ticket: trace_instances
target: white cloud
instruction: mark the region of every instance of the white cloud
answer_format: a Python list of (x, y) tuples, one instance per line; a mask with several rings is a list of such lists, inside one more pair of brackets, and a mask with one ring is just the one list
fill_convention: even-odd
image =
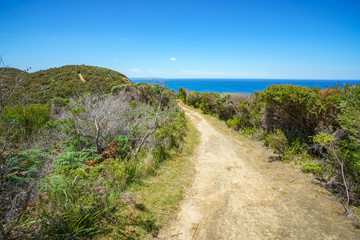
[(146, 70), (148, 73), (158, 73), (160, 72), (150, 69)]
[(199, 77), (211, 77), (238, 78), (270, 78), (272, 77), (265, 72), (229, 72), (211, 71), (191, 70), (182, 70), (181, 72), (184, 76)]
[(220, 76), (218, 75), (225, 76), (233, 75), (233, 73), (229, 72), (224, 72), (208, 71), (203, 71), (187, 70), (183, 70), (182, 73), (194, 75), (213, 75)]
[(174, 57), (170, 58), (171, 61), (176, 61), (178, 60)]
[(133, 68), (135, 69), (131, 69), (131, 71), (136, 72), (143, 72), (138, 68)]

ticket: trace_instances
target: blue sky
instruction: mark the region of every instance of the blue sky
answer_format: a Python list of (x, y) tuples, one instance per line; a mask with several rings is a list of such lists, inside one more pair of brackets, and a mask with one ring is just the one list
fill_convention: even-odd
[(0, 0), (0, 54), (7, 65), (22, 69), (32, 67), (32, 71), (71, 64), (83, 64), (100, 66), (119, 71), (131, 77), (176, 78), (257, 78), (304, 79), (360, 79), (360, 1), (303, 0), (295, 1), (258, 0), (240, 1), (220, 1), (134, 0), (120, 1), (38, 0)]

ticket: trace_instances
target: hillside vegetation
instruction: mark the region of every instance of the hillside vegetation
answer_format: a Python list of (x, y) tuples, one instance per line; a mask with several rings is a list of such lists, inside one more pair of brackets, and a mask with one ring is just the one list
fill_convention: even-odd
[[(33, 73), (28, 73), (17, 69), (9, 68), (4, 69), (3, 75), (7, 75), (9, 81), (15, 78), (20, 78), (23, 80), (22, 89), (19, 88), (14, 97), (14, 103), (31, 104), (29, 103), (40, 104), (49, 103), (50, 100), (58, 101), (62, 99), (67, 99), (75, 95), (73, 94), (80, 95), (87, 93), (110, 93), (112, 87), (124, 84), (131, 84), (131, 81), (124, 75), (118, 72), (108, 69), (99, 67), (82, 65), (68, 65), (57, 68), (52, 68), (45, 70), (38, 71)], [(85, 82), (80, 79), (79, 74), (82, 76)]]
[(204, 113), (213, 115), (225, 121), (229, 127), (253, 139), (260, 140), (275, 151), (283, 161), (290, 162), (300, 165), (304, 172), (310, 172), (320, 177), (328, 189), (339, 196), (344, 206), (346, 212), (349, 216), (353, 215), (349, 205), (359, 206), (360, 186), (360, 85), (329, 88), (325, 89), (288, 85), (273, 85), (263, 91), (250, 95), (235, 94), (201, 93), (179, 88), (179, 97), (187, 104), (201, 109)]
[[(27, 73), (16, 69), (0, 68), (0, 234), (2, 239), (89, 239), (93, 238), (136, 239), (150, 234), (156, 235), (159, 228), (158, 220), (147, 206), (139, 204), (127, 190), (142, 179), (155, 174), (162, 162), (171, 158), (172, 154), (181, 152), (183, 139), (186, 134), (186, 120), (175, 99), (176, 94), (160, 85), (142, 84), (133, 84), (124, 75), (105, 68), (83, 66), (67, 66), (31, 73)], [(180, 188), (173, 196), (181, 196)], [(138, 212), (139, 216), (133, 216), (133, 212)], [(84, 79), (80, 79), (79, 72)]]

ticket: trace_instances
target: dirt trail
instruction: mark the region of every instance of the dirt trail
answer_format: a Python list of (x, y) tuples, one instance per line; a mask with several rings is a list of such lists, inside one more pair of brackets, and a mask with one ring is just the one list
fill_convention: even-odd
[(186, 240), (199, 239), (209, 240), (214, 239), (345, 239), (360, 239), (359, 232), (351, 225), (351, 221), (343, 215), (343, 209), (332, 197), (318, 186), (311, 184), (312, 177), (304, 174), (287, 164), (269, 161), (271, 155), (270, 151), (259, 145), (237, 136), (212, 119), (187, 108), (186, 113), (201, 133), (201, 141), (197, 149), (193, 160), (196, 170), (194, 181), (191, 188), (187, 190), (185, 198), (181, 205), (181, 209), (176, 219), (160, 233), (159, 239), (182, 239)]

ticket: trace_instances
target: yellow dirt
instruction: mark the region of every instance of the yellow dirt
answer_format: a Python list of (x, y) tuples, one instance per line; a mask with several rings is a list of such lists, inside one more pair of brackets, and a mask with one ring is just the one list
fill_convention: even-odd
[(81, 73), (78, 74), (80, 79), (82, 82), (86, 82)]
[(182, 239), (186, 240), (197, 239), (211, 240), (228, 239), (360, 239), (359, 231), (352, 226), (351, 220), (344, 216), (343, 208), (336, 202), (334, 198), (313, 183), (314, 179), (311, 175), (305, 175), (290, 165), (275, 161), (270, 161), (272, 153), (260, 145), (243, 138), (228, 130), (216, 120), (185, 107), (185, 111), (187, 115), (201, 133), (201, 141), (193, 157), (196, 172), (192, 186), (187, 191), (177, 218), (160, 232), (158, 239)]

